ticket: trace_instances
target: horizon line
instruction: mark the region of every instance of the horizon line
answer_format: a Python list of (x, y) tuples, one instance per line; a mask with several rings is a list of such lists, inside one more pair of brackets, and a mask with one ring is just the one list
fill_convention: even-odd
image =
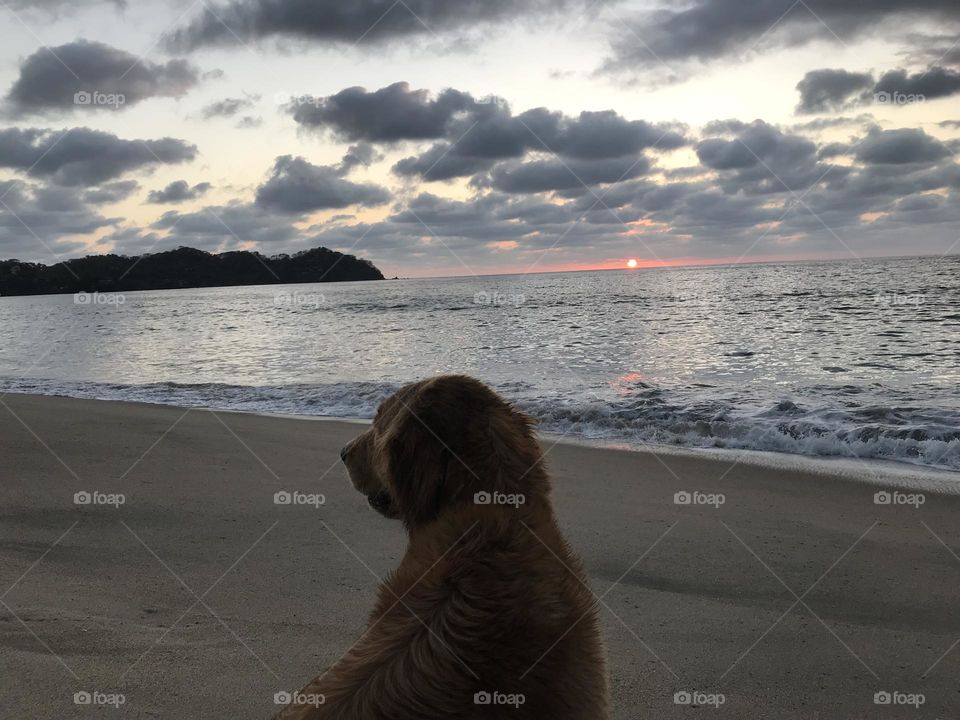
[(383, 279), (411, 280), (473, 278), (505, 276), (522, 276), (546, 274), (558, 274), (596, 272), (635, 272), (664, 269), (681, 269), (695, 267), (717, 267), (743, 265), (795, 264), (825, 262), (835, 263), (842, 262), (864, 262), (870, 260), (886, 260), (930, 258), (943, 259), (960, 256), (960, 252), (949, 252), (941, 254), (935, 253), (927, 253), (912, 255), (874, 255), (828, 258), (824, 257), (798, 258), (780, 258), (741, 260), (727, 259), (681, 260), (675, 263), (668, 261), (652, 262), (656, 264), (639, 265), (633, 268), (622, 266), (602, 266), (583, 268), (523, 271), (509, 271), (438, 275), (395, 276)]

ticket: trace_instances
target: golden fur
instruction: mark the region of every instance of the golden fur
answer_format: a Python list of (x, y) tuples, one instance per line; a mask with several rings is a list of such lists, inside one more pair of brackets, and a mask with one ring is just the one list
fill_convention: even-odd
[(302, 689), (303, 696), (323, 696), (323, 704), (298, 705), (296, 700), (276, 717), (286, 720), (445, 720), (510, 718), (514, 720), (602, 720), (607, 717), (605, 662), (594, 597), (587, 587), (583, 567), (557, 527), (549, 497), (549, 482), (529, 420), (482, 383), (465, 376), (441, 376), (404, 387), (381, 405), (371, 428), (346, 446), (342, 454), (354, 486), (385, 516), (402, 520), (410, 538), (403, 561), (381, 586), (365, 633), (341, 660)]

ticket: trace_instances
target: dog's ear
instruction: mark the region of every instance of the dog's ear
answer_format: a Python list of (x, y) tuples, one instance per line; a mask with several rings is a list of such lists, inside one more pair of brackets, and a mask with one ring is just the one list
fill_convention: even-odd
[(435, 518), (452, 499), (449, 495), (450, 485), (447, 477), (451, 461), (457, 464), (456, 451), (448, 446), (448, 428), (458, 423), (455, 417), (449, 417), (459, 409), (438, 405), (439, 395), (422, 390), (399, 398), (400, 406), (390, 427), (386, 445), (389, 461), (389, 476), (393, 492), (403, 520), (408, 527), (424, 524)]
[(405, 522), (409, 527), (433, 520), (444, 509), (459, 503), (472, 502), (475, 494), (481, 491), (530, 494), (539, 490), (536, 483), (546, 481), (541, 469), (539, 449), (533, 436), (530, 419), (514, 409), (490, 389), (475, 379), (462, 376), (442, 376), (422, 383), (414, 392), (398, 397), (400, 404), (387, 441), (392, 489)]

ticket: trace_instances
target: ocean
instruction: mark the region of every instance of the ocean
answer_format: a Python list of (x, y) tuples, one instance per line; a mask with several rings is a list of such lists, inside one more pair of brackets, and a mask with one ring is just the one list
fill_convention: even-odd
[(630, 448), (652, 445), (759, 450), (813, 456), (881, 459), (960, 471), (960, 256), (720, 266), (138, 292), (115, 295), (0, 297), (0, 390), (299, 415), (371, 418), (379, 402), (404, 383), (439, 373), (468, 373), (487, 382), (539, 420), (542, 431)]

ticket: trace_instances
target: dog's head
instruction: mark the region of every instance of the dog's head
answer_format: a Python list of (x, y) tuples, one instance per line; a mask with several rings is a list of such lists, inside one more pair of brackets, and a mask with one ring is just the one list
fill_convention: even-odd
[(388, 518), (400, 518), (410, 528), (430, 522), (449, 509), (497, 498), (518, 504), (527, 504), (544, 493), (546, 480), (542, 467), (540, 452), (532, 431), (532, 421), (483, 384), (467, 376), (441, 376), (405, 386), (381, 404), (371, 428), (342, 448), (341, 455), (355, 489), (366, 495), (370, 506)]

